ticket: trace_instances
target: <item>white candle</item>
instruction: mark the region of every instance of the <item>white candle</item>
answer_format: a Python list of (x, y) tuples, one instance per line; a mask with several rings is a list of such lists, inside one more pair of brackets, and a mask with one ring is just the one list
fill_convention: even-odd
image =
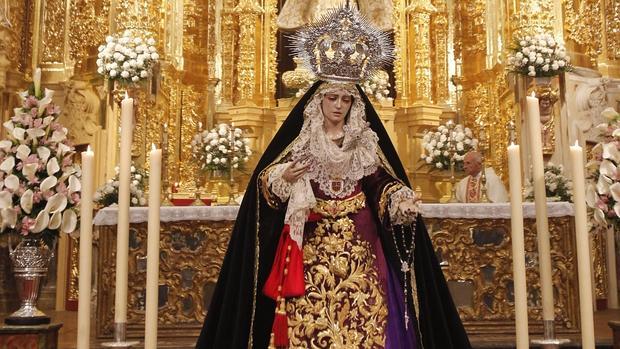
[(551, 259), (547, 209), (546, 194), (544, 175), (544, 166), (542, 152), (542, 141), (538, 98), (531, 96), (526, 96), (527, 104), (526, 113), (528, 126), (530, 133), (531, 150), (530, 150), (533, 169), (533, 179), (535, 199), (537, 239), (538, 244), (541, 291), (542, 295), (543, 321), (550, 321), (554, 320), (553, 289)]
[(133, 122), (133, 99), (126, 96), (121, 103), (121, 126), (119, 188), (118, 203), (117, 242), (116, 267), (115, 298), (115, 323), (127, 323), (128, 262), (129, 226), (130, 190), (130, 175)]
[(160, 205), (162, 149), (156, 149), (153, 143), (150, 156), (149, 192), (148, 213), (148, 230), (147, 253), (146, 302), (145, 327), (145, 349), (157, 349), (158, 316), (158, 290), (159, 268), (160, 219)]
[(79, 289), (77, 345), (77, 349), (88, 349), (90, 346), (90, 317), (91, 280), (92, 260), (92, 232), (93, 204), (94, 154), (89, 145), (87, 151), (81, 153), (81, 164), (82, 168), (81, 185), (80, 216), (79, 259)]
[(595, 349), (593, 314), (591, 273), (590, 264), (590, 253), (587, 223), (587, 212), (585, 196), (585, 183), (583, 153), (582, 149), (577, 143), (570, 147), (570, 156), (572, 165), (573, 179), (573, 191), (575, 214), (575, 225), (578, 266), (580, 310), (582, 340), (582, 349)]
[(528, 349), (529, 347), (527, 294), (525, 260), (524, 235), (522, 197), (521, 166), (520, 149), (519, 145), (511, 144), (508, 148), (509, 179), (510, 185), (511, 211), (511, 229), (514, 285), (515, 321), (516, 331), (516, 345), (517, 349)]
[(33, 74), (33, 78), (34, 90), (35, 96), (40, 96), (41, 94), (41, 70), (40, 68), (36, 68), (35, 72)]

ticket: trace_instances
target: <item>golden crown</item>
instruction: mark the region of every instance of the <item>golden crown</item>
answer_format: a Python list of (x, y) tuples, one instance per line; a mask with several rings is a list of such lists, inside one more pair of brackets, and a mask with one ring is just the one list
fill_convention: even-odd
[(393, 60), (393, 48), (388, 34), (373, 26), (370, 21), (361, 15), (358, 10), (348, 6), (344, 6), (328, 12), (316, 21), (301, 29), (292, 35), (292, 50), (296, 56), (302, 59), (303, 64), (321, 80), (329, 81), (352, 82), (357, 83), (369, 78), (381, 68)]

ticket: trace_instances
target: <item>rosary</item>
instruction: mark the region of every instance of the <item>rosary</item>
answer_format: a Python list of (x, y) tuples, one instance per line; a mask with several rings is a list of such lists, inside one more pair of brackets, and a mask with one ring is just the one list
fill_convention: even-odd
[[(408, 249), (405, 237), (405, 230), (402, 225), (393, 226), (393, 233), (392, 235), (397, 255), (401, 264), (400, 270), (403, 272), (403, 284), (405, 311), (404, 309), (405, 330), (408, 330), (409, 319), (408, 310), (408, 289), (407, 284), (411, 278), (409, 277), (411, 270), (410, 266), (413, 262), (415, 245), (415, 236), (417, 215), (416, 215), (410, 225), (411, 231), (411, 241)], [(402, 245), (405, 250), (401, 254), (396, 236), (396, 227), (400, 227), (400, 236)]]

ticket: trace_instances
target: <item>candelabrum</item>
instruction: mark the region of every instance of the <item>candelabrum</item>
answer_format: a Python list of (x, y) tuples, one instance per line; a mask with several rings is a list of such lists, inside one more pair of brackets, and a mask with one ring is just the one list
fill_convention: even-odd
[(455, 166), (455, 157), (457, 154), (456, 150), (455, 135), (454, 129), (455, 125), (453, 121), (450, 120), (445, 124), (449, 131), (449, 146), (450, 170), (451, 196), (448, 202), (451, 203), (457, 203), (458, 201), (456, 197), (456, 189)]
[(485, 161), (486, 159), (487, 143), (485, 126), (481, 121), (479, 124), (479, 149), (481, 156), (481, 171), (480, 194), (480, 203), (489, 203), (490, 201), (487, 194), (487, 190), (486, 183), (487, 185), (486, 170), (486, 166)]
[(171, 203), (172, 195), (172, 189), (170, 185), (169, 179), (169, 175), (168, 154), (169, 156), (168, 147), (168, 128), (165, 122), (163, 126), (162, 139), (162, 156), (163, 160), (162, 162), (163, 166), (162, 171), (162, 175), (163, 199), (161, 203), (162, 206), (172, 206), (172, 201)]

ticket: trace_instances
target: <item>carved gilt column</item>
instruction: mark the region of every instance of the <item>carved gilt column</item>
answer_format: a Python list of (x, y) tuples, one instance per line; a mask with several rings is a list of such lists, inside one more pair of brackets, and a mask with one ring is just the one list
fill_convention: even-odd
[(235, 67), (238, 57), (238, 24), (235, 19), (234, 11), (237, 0), (224, 0), (224, 7), (222, 11), (221, 37), (222, 47), (222, 106), (230, 106), (235, 102), (236, 88)]
[(430, 22), (431, 15), (438, 10), (431, 4), (430, 0), (415, 0), (407, 9), (407, 13), (410, 15), (415, 37), (414, 46), (414, 56), (415, 66), (414, 70), (415, 82), (415, 101), (418, 102), (428, 103), (432, 101), (431, 86), (431, 77)]
[(235, 7), (234, 12), (238, 16), (240, 29), (239, 34), (240, 41), (239, 46), (238, 77), (237, 75), (239, 98), (239, 104), (248, 105), (255, 105), (255, 97), (256, 89), (255, 82), (257, 57), (257, 43), (256, 36), (258, 19), (265, 12), (255, 0), (240, 0), (239, 4)]
[(408, 26), (406, 10), (406, 0), (394, 0), (393, 14), (394, 18), (394, 32), (395, 54), (394, 69), (396, 95), (395, 106), (405, 106), (408, 104), (409, 94), (409, 85), (408, 70), (409, 58), (408, 37)]
[(433, 53), (432, 57), (434, 62), (432, 71), (433, 75), (432, 85), (433, 95), (433, 99), (437, 105), (446, 105), (450, 99), (448, 86), (449, 82), (448, 75), (448, 63), (447, 59), (448, 41), (448, 20), (447, 5), (445, 0), (435, 0), (434, 5), (438, 11), (431, 17), (432, 33), (431, 39), (432, 41)]

